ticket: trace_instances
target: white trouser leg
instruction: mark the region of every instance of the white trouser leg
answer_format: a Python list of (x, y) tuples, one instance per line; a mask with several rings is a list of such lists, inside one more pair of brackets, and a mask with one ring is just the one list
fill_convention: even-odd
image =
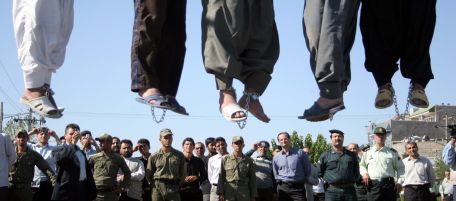
[(27, 88), (35, 88), (43, 86), (45, 84), (50, 84), (52, 73), (56, 71), (64, 62), (66, 48), (73, 26), (73, 8), (74, 0), (13, 0), (13, 21), (19, 60), (23, 71), (25, 86)]

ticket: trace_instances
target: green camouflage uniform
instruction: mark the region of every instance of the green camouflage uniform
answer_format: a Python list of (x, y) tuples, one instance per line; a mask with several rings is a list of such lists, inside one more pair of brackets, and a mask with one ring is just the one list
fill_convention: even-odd
[(93, 175), (95, 182), (97, 190), (97, 201), (114, 201), (118, 200), (118, 192), (115, 192), (115, 190), (118, 186), (117, 181), (117, 175), (120, 169), (124, 175), (124, 179), (120, 187), (126, 187), (130, 181), (131, 173), (127, 165), (122, 157), (116, 153), (107, 154), (103, 151), (93, 155), (89, 159), (89, 164), (93, 171)]
[(48, 164), (40, 154), (34, 151), (29, 148), (24, 152), (18, 154), (16, 149), (17, 158), (13, 163), (9, 171), (9, 199), (12, 201), (32, 201), (31, 183), (33, 179), (34, 175), (34, 167), (35, 165), (43, 172), (49, 177), (53, 185), (55, 184), (55, 178), (54, 173), (51, 169)]

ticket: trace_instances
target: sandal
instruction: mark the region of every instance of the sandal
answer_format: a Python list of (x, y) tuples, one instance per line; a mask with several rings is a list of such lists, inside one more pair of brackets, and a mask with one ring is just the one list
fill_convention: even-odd
[(50, 87), (48, 84), (45, 84), (43, 88), (44, 88), (45, 92), (45, 95), (49, 100), (56, 109), (57, 107), (58, 113), (56, 114), (48, 117), (53, 118), (59, 118), (64, 115), (62, 114), (65, 108), (61, 107), (58, 107), (53, 97), (53, 96), (55, 93)]
[(60, 111), (54, 106), (47, 96), (43, 96), (30, 100), (26, 99), (25, 97), (21, 97), (19, 102), (28, 107), (34, 112), (44, 117), (52, 118), (56, 119), (61, 117), (62, 116)]
[[(393, 103), (393, 94), (394, 94), (393, 90), (394, 90), (391, 83), (387, 83), (378, 89), (378, 92), (375, 99), (375, 107), (378, 109), (384, 109), (390, 107)], [(381, 102), (386, 102), (386, 104), (381, 104)]]
[(429, 107), (429, 102), (425, 92), (423, 89), (415, 89), (417, 88), (413, 89), (411, 93), (410, 104), (416, 107), (421, 108), (425, 108)]
[(175, 98), (175, 97), (167, 95), (166, 97), (167, 101), (167, 103), (169, 106), (171, 111), (172, 111), (179, 114), (188, 116), (190, 114), (188, 113), (187, 113), (185, 108), (179, 104)]
[(245, 114), (244, 110), (236, 103), (232, 103), (227, 105), (222, 108), (220, 108), (220, 111), (225, 119), (228, 121), (235, 122), (240, 122), (245, 120), (248, 118), (245, 116), (236, 118), (236, 117), (233, 116), (238, 112), (241, 112)]
[(169, 104), (167, 99), (165, 99), (162, 95), (158, 94), (154, 94), (156, 95), (151, 95), (144, 97), (137, 97), (135, 100), (141, 103), (148, 105), (152, 107), (156, 107), (162, 109), (167, 109), (171, 110), (170, 104)]
[(309, 109), (305, 110), (303, 116), (298, 116), (298, 119), (305, 119), (312, 122), (328, 120), (326, 119), (332, 119), (333, 115), (339, 111), (340, 111), (346, 108), (345, 107), (343, 103), (340, 103), (335, 105), (328, 108), (323, 108), (315, 102), (314, 103)]

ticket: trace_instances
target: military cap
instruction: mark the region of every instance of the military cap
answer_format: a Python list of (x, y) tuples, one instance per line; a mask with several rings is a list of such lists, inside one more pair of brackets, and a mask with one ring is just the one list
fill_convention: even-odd
[(25, 130), (20, 130), (16, 132), (15, 135), (17, 137), (27, 136), (28, 138), (28, 132)]
[(242, 141), (240, 142), (244, 143), (244, 141), (242, 137), (240, 136), (234, 136), (232, 139), (232, 143), (237, 143), (235, 142)]
[(343, 136), (344, 136), (344, 133), (341, 131), (337, 129), (333, 129), (329, 130), (330, 134), (335, 133), (337, 133)]
[(99, 137), (95, 138), (95, 140), (100, 141), (106, 141), (104, 140), (112, 141), (112, 136), (106, 133), (103, 134)]
[(169, 135), (173, 135), (172, 131), (168, 128), (164, 128), (166, 129), (162, 129), (160, 132), (160, 137), (164, 137)]
[(386, 129), (382, 127), (377, 127), (375, 128), (373, 133), (376, 134), (386, 134)]

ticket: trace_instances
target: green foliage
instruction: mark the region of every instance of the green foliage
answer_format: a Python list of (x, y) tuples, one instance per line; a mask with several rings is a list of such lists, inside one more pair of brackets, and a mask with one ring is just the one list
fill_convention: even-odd
[(443, 181), (444, 176), (444, 172), (447, 170), (449, 170), (449, 168), (444, 162), (441, 158), (437, 159), (436, 158), (435, 168), (434, 166), (435, 173), (437, 180), (441, 181), (442, 179)]
[[(311, 149), (311, 153), (309, 157), (309, 158), (313, 164), (315, 164), (322, 153), (331, 149), (331, 144), (326, 142), (326, 139), (320, 134), (318, 134), (316, 139), (314, 143), (312, 137), (310, 133), (306, 135), (306, 137), (301, 136), (295, 131), (293, 131), (291, 135), (291, 143), (292, 147), (301, 148), (307, 147)], [(271, 141), (272, 148), (276, 146), (277, 144), (274, 138)]]
[(16, 132), (23, 129), (26, 129), (26, 123), (23, 121), (14, 121), (13, 117), (12, 119), (11, 117), (7, 122), (5, 126), (3, 127), (3, 131), (1, 131), (5, 133), (12, 139), (14, 139), (15, 135)]

